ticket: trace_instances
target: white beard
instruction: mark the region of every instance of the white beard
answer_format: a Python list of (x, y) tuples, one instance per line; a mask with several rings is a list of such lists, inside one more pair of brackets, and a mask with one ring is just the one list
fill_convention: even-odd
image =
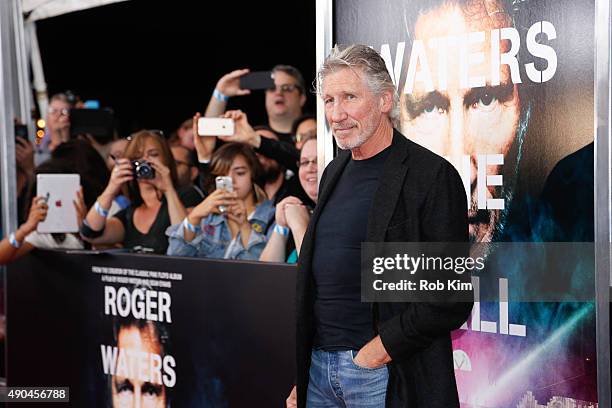
[(364, 144), (367, 140), (368, 138), (362, 134), (360, 134), (358, 138), (351, 143), (351, 141), (341, 142), (334, 136), (336, 143), (340, 149), (345, 150), (351, 150), (359, 147)]

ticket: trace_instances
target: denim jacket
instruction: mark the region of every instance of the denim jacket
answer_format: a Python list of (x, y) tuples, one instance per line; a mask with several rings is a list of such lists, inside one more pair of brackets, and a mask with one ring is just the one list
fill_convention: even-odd
[[(266, 245), (267, 239), (265, 232), (269, 224), (274, 220), (275, 209), (271, 200), (266, 200), (257, 206), (253, 214), (249, 219), (252, 228), (246, 249), (242, 244), (239, 232), (235, 240), (232, 240), (228, 222), (225, 216), (218, 214), (211, 214), (201, 222), (201, 230), (191, 242), (184, 241), (184, 229), (182, 224), (172, 225), (165, 231), (169, 239), (168, 255), (198, 257), (233, 259), (252, 260), (258, 260), (261, 253)], [(272, 231), (270, 227), (268, 234)]]

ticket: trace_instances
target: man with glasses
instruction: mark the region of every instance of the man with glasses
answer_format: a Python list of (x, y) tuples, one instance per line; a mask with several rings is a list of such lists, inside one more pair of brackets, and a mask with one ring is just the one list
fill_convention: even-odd
[[(283, 165), (277, 158), (278, 156), (273, 154), (269, 155), (263, 154), (260, 149), (255, 148), (255, 151), (263, 170), (263, 176), (264, 190), (269, 198), (276, 204), (288, 196), (293, 196), (297, 197), (307, 204), (314, 206), (304, 191), (299, 182), (298, 178), (293, 175), (289, 176), (286, 175), (286, 170), (290, 169), (293, 174), (297, 174), (299, 155), (293, 159), (291, 166)], [(251, 139), (258, 139), (261, 147), (262, 140), (272, 146), (279, 145), (279, 138), (275, 132), (270, 128), (266, 126), (256, 126), (253, 130), (256, 136)], [(238, 114), (236, 121), (237, 134), (243, 135), (247, 132), (248, 122), (245, 115)]]
[(71, 102), (67, 94), (63, 93), (58, 93), (51, 97), (46, 117), (46, 133), (36, 152), (35, 159), (36, 166), (49, 158), (52, 151), (60, 144), (69, 140), (70, 136), (70, 110), (72, 106)]
[(300, 72), (294, 67), (287, 65), (278, 65), (272, 70), (275, 84), (275, 88), (266, 90), (265, 99), (265, 104), (269, 122), (269, 126), (278, 134), (281, 141), (292, 142), (291, 129), (294, 121), (302, 115), (302, 108), (306, 101), (304, 81)]
[(176, 164), (177, 169), (178, 183), (180, 187), (190, 185), (198, 177), (198, 171), (196, 163), (193, 158), (192, 154), (193, 152), (181, 144), (173, 144), (171, 147), (171, 152)]
[(171, 152), (176, 164), (178, 183), (178, 187), (181, 191), (193, 188), (200, 198), (204, 198), (204, 194), (196, 184), (199, 173), (197, 163), (197, 157), (195, 152), (180, 144), (175, 144), (171, 145)]
[[(268, 118), (268, 125), (279, 137), (281, 141), (293, 143), (291, 132), (293, 122), (302, 115), (302, 109), (306, 101), (305, 86), (302, 74), (295, 67), (288, 65), (276, 65), (272, 70), (275, 86), (265, 91), (265, 105)], [(205, 117), (216, 117), (223, 114), (230, 97), (246, 95), (250, 94), (250, 90), (240, 89), (240, 78), (250, 72), (247, 68), (233, 71), (220, 78), (206, 110)]]

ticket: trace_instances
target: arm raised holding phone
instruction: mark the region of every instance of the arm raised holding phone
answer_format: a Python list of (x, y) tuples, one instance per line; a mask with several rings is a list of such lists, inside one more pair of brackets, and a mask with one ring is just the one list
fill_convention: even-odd
[(242, 89), (240, 86), (240, 78), (251, 71), (248, 69), (237, 69), (221, 77), (218, 81), (205, 112), (205, 117), (218, 117), (224, 113), (227, 106), (227, 102), (230, 97), (247, 95), (251, 93), (249, 89)]
[(225, 113), (225, 118), (230, 118), (234, 120), (234, 134), (231, 136), (220, 136), (219, 139), (226, 142), (237, 142), (247, 144), (254, 148), (256, 152), (265, 156), (273, 159), (286, 168), (297, 174), (298, 168), (297, 164), (300, 155), (298, 150), (291, 144), (263, 137), (254, 131), (248, 120), (247, 114), (239, 110), (232, 110)]

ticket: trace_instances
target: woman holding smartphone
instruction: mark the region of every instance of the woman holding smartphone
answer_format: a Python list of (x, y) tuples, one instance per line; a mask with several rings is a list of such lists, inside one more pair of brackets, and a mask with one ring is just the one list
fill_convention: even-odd
[[(186, 208), (192, 207), (199, 202), (200, 198), (196, 193), (189, 194), (190, 190), (181, 196), (175, 189), (177, 179), (175, 162), (166, 141), (159, 132), (144, 130), (133, 135), (123, 158), (117, 159), (107, 186), (88, 213), (80, 234), (93, 245), (111, 245), (118, 244), (137, 251), (165, 254), (168, 244), (164, 231), (172, 224), (180, 222), (187, 214)], [(108, 219), (109, 211), (113, 201), (121, 191), (124, 184), (128, 185), (131, 205)], [(131, 161), (137, 161), (140, 165), (139, 171)], [(154, 176), (149, 179), (148, 174)]]
[[(250, 147), (240, 143), (226, 143), (213, 154), (210, 166), (212, 179), (209, 196), (193, 209), (188, 216), (168, 229), (169, 243), (167, 255), (216, 258), (257, 260), (266, 244), (266, 233), (268, 225), (274, 217), (274, 208), (263, 191), (255, 182), (260, 171), (258, 160)], [(233, 192), (226, 189), (213, 189), (214, 179), (220, 176), (231, 177)]]

